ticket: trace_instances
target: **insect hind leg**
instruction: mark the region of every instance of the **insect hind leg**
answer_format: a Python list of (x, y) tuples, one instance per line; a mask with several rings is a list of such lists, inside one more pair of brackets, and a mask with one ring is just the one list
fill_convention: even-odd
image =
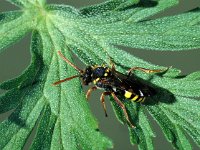
[(126, 119), (129, 124), (132, 128), (136, 128), (135, 127), (131, 122), (129, 119), (128, 114), (126, 110), (125, 106), (118, 98), (113, 91), (111, 94), (114, 99), (116, 102), (122, 109), (124, 113)]
[(150, 73), (158, 73), (163, 71), (165, 70), (157, 69), (153, 70), (140, 67), (132, 67), (134, 68), (130, 68), (127, 72), (128, 72), (128, 76), (130, 76), (132, 72), (132, 71), (139, 70), (141, 71), (149, 74)]
[(88, 100), (91, 94), (91, 92), (96, 90), (98, 88), (95, 86), (93, 87), (92, 87), (87, 91), (86, 96), (87, 100)]
[(102, 104), (105, 114), (106, 118), (108, 116), (107, 113), (106, 108), (105, 101), (104, 97), (108, 95), (111, 95), (111, 92), (103, 92), (101, 95), (100, 100)]

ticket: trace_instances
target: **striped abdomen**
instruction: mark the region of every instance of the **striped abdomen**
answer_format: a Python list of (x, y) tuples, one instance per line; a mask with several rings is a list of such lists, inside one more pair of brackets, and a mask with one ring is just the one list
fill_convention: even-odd
[(145, 100), (145, 96), (138, 95), (129, 91), (124, 91), (124, 96), (126, 99), (130, 99), (131, 101), (138, 102), (144, 102)]

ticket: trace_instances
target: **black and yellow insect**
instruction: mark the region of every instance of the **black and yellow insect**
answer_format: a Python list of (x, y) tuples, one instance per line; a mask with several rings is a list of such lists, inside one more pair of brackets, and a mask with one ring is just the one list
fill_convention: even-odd
[(64, 57), (60, 51), (58, 51), (58, 53), (62, 58), (65, 61), (75, 69), (79, 72), (79, 74), (71, 77), (66, 78), (66, 79), (55, 82), (53, 85), (56, 85), (66, 81), (68, 81), (74, 78), (79, 77), (81, 78), (83, 86), (92, 83), (95, 85), (88, 90), (86, 95), (87, 99), (88, 99), (92, 91), (96, 90), (98, 88), (103, 89), (104, 91), (101, 95), (100, 99), (104, 109), (105, 115), (107, 116), (106, 108), (104, 100), (104, 96), (109, 95), (111, 95), (114, 99), (117, 104), (121, 107), (123, 111), (127, 121), (130, 125), (131, 127), (135, 127), (130, 121), (124, 104), (123, 104), (121, 100), (119, 100), (118, 96), (123, 96), (127, 99), (136, 102), (144, 102), (146, 97), (152, 96), (155, 94), (155, 90), (151, 87), (145, 84), (140, 82), (132, 76), (131, 75), (131, 71), (138, 70), (148, 73), (150, 73), (159, 72), (163, 70), (151, 70), (143, 68), (137, 67), (132, 68), (128, 70), (128, 74), (123, 74), (117, 71), (115, 68), (114, 63), (111, 68), (108, 67), (103, 65), (101, 66), (89, 66), (84, 70), (79, 69), (78, 67), (73, 64), (67, 59)]

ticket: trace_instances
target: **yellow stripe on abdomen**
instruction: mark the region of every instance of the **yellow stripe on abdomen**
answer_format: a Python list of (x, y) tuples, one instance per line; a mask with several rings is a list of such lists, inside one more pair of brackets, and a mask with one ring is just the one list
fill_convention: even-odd
[(129, 98), (128, 99), (132, 96), (132, 93), (128, 91), (125, 91), (125, 95), (124, 93), (125, 98)]
[(139, 102), (144, 102), (145, 101), (145, 97), (142, 96), (142, 97), (138, 95), (135, 95), (134, 93), (127, 91), (126, 90), (124, 94), (125, 98), (132, 100), (130, 101)]
[(130, 100), (135, 101), (140, 97), (137, 95), (136, 95)]
[(124, 94), (125, 98), (130, 99), (133, 101), (136, 101), (139, 97), (139, 96), (132, 93), (132, 92), (127, 91), (126, 90)]
[(136, 101), (139, 102), (143, 102), (143, 101), (145, 98), (146, 97), (141, 97)]
[(145, 101), (146, 97), (142, 97), (144, 98), (140, 101), (143, 103)]

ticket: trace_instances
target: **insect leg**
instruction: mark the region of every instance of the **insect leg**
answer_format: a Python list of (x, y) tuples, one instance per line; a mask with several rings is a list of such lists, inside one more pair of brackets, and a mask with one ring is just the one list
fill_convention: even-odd
[(102, 104), (105, 114), (106, 118), (108, 116), (107, 113), (106, 108), (105, 101), (104, 97), (107, 95), (110, 95), (112, 93), (110, 92), (103, 92), (101, 95), (100, 100)]
[(111, 70), (113, 71), (117, 70), (115, 68), (115, 64), (113, 63), (111, 63)]
[(129, 76), (130, 76), (132, 71), (138, 70), (142, 71), (146, 73), (156, 73), (164, 71), (165, 70), (153, 70), (140, 67), (135, 67), (131, 68), (127, 71)]
[(92, 91), (96, 90), (98, 88), (95, 86), (93, 87), (92, 87), (88, 90), (86, 94), (86, 98), (89, 99), (90, 96)]
[(135, 126), (131, 123), (129, 119), (128, 114), (124, 105), (118, 98), (115, 94), (115, 93), (112, 92), (111, 94), (118, 105), (121, 107), (123, 111), (127, 121), (132, 128), (135, 128)]

